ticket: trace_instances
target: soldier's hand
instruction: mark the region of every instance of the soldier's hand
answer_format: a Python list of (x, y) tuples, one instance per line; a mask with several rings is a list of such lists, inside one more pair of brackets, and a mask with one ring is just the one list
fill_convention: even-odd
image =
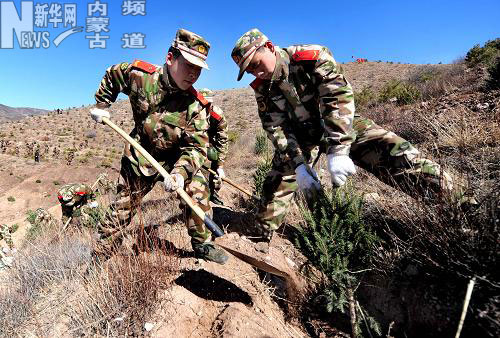
[(312, 190), (313, 191), (320, 190), (321, 186), (319, 179), (315, 170), (306, 164), (300, 164), (295, 170), (297, 183), (300, 191), (307, 193)]
[(108, 111), (101, 109), (97, 108), (93, 108), (90, 112), (92, 119), (98, 123), (103, 123), (102, 121), (102, 117), (107, 117), (109, 120), (110, 116), (110, 115)]
[(353, 162), (349, 156), (345, 155), (338, 155), (330, 154), (327, 156), (328, 164), (328, 169), (330, 173), (332, 182), (337, 187), (344, 185), (347, 179), (347, 177), (356, 173), (356, 169)]
[(175, 173), (164, 179), (163, 184), (164, 188), (167, 192), (171, 192), (177, 190), (177, 188), (184, 188), (184, 180), (183, 176), (177, 173)]

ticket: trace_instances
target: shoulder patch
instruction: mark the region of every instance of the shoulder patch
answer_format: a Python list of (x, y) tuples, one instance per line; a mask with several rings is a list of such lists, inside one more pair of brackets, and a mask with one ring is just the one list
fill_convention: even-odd
[(211, 107), (210, 112), (210, 116), (212, 117), (218, 121), (222, 120), (221, 111), (215, 107)]
[(256, 78), (255, 80), (250, 83), (250, 86), (255, 90), (257, 90), (263, 82), (265, 80), (259, 79), (261, 78)]
[(156, 71), (156, 66), (147, 62), (140, 60), (135, 60), (132, 65), (135, 68), (137, 68), (151, 74)]
[(304, 61), (319, 60), (320, 50), (304, 50), (302, 51), (298, 51), (293, 54), (292, 57), (295, 61)]
[(198, 92), (195, 88), (191, 86), (188, 90), (189, 90), (191, 94), (193, 94), (202, 105), (204, 107), (206, 107), (209, 103), (202, 94)]

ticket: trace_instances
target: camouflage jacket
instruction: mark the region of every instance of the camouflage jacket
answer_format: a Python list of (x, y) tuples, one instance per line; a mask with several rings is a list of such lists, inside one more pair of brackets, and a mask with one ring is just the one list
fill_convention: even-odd
[[(131, 64), (124, 62), (108, 68), (95, 95), (98, 108), (107, 108), (115, 100), (120, 92), (128, 95), (132, 109), (135, 125), (131, 135), (159, 162), (163, 165), (167, 162), (172, 163), (172, 173), (179, 173), (186, 179), (190, 178), (203, 164), (207, 156), (208, 138), (207, 132), (208, 128), (206, 106), (201, 104), (200, 97), (194, 88), (185, 91), (178, 88), (168, 74), (166, 66), (162, 67), (141, 61), (136, 61)], [(127, 144), (125, 154), (135, 165), (134, 170), (139, 170), (143, 175), (150, 176), (155, 174), (156, 170)]]
[(92, 190), (89, 186), (85, 184), (75, 183), (71, 183), (62, 186), (58, 192), (58, 197), (60, 204), (64, 207), (79, 207), (85, 204), (90, 201), (95, 200), (95, 196)]
[(351, 86), (339, 69), (330, 51), (327, 47), (316, 45), (297, 45), (284, 48), (275, 47), (277, 52), (277, 63), (271, 80), (257, 79), (250, 84), (255, 92), (261, 122), (276, 150), (287, 161), (292, 160), (295, 167), (307, 161), (308, 151), (313, 146), (324, 142), (327, 154), (349, 154), (350, 144), (355, 140), (355, 134), (352, 128), (354, 113), (354, 100)]
[(217, 154), (217, 163), (220, 168), (222, 166), (227, 155), (228, 149), (228, 133), (227, 135), (228, 127), (227, 121), (224, 115), (222, 109), (215, 105), (211, 105), (210, 113), (208, 134), (210, 146), (216, 150)]

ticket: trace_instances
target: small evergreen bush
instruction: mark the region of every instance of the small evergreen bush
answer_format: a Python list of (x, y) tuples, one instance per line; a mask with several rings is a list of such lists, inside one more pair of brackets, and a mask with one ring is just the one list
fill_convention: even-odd
[(488, 72), (489, 76), (487, 80), (486, 81), (486, 88), (490, 90), (500, 89), (500, 56), (498, 56), (493, 64), (488, 68)]
[(376, 95), (371, 88), (367, 87), (365, 87), (359, 92), (355, 92), (354, 95), (355, 103), (357, 108), (360, 107), (367, 107), (367, 108), (371, 106), (375, 103), (377, 98)]
[[(351, 311), (350, 307), (354, 302), (354, 291), (359, 283), (364, 271), (370, 268), (378, 238), (371, 229), (366, 226), (362, 219), (362, 199), (354, 193), (353, 188), (347, 187), (329, 191), (321, 191), (318, 195), (316, 201), (309, 203), (309, 207), (302, 203), (300, 209), (304, 219), (304, 223), (299, 229), (295, 243), (312, 264), (322, 271), (326, 277), (325, 285), (318, 298), (325, 300), (326, 310), (329, 312), (338, 311), (345, 314)], [(361, 316), (365, 321), (365, 325), (380, 335), (380, 327), (374, 318), (370, 317), (360, 305), (354, 307), (357, 314), (353, 331), (359, 334), (361, 330)]]
[(266, 153), (268, 150), (269, 146), (267, 136), (265, 133), (261, 132), (256, 135), (255, 147), (254, 151), (256, 155), (260, 155)]
[(397, 104), (401, 105), (415, 103), (421, 96), (420, 91), (413, 85), (407, 82), (396, 80), (390, 80), (381, 90), (379, 97), (379, 102), (389, 102), (395, 97)]
[(472, 67), (483, 65), (484, 66), (491, 66), (495, 61), (500, 52), (500, 38), (495, 39), (487, 41), (482, 48), (478, 43), (470, 49), (467, 53), (465, 59), (467, 66)]
[(263, 185), (266, 177), (269, 172), (271, 171), (272, 167), (272, 160), (269, 158), (267, 158), (263, 160), (257, 165), (257, 167), (256, 171), (253, 176), (254, 182), (254, 193), (255, 195), (260, 197), (262, 195)]

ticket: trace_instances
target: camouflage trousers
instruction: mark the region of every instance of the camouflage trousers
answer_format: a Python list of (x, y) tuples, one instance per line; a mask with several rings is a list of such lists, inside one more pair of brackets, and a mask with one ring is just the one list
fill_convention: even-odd
[(70, 218), (69, 225), (85, 225), (89, 224), (89, 223), (91, 209), (86, 203), (82, 205), (77, 205), (69, 207), (62, 205), (62, 222), (64, 226)]
[[(107, 223), (111, 223), (114, 225), (106, 224), (106, 226), (117, 226), (116, 221), (122, 226), (127, 226), (131, 221), (141, 204), (141, 202), (145, 195), (151, 191), (156, 183), (164, 179), (159, 173), (151, 176), (138, 175), (133, 169), (130, 160), (123, 156), (122, 161), (122, 165), (116, 191), (116, 198), (111, 204), (111, 210), (112, 221)], [(212, 211), (209, 201), (209, 192), (207, 180), (200, 170), (191, 179), (185, 182), (185, 189), (187, 193), (202, 210), (211, 217)], [(183, 204), (188, 233), (191, 237), (193, 242), (207, 242), (211, 240), (211, 232), (206, 228), (204, 223), (188, 206)]]
[[(351, 146), (350, 157), (356, 165), (370, 172), (384, 182), (409, 194), (416, 192), (422, 196), (431, 197), (435, 194), (444, 193), (450, 194), (454, 193), (454, 187), (451, 176), (441, 169), (440, 165), (431, 160), (420, 157), (419, 151), (409, 142), (392, 132), (386, 130), (370, 120), (358, 116), (354, 118), (353, 127), (357, 134), (356, 139)], [(291, 162), (286, 159), (282, 159), (279, 154), (275, 154), (272, 168), (265, 180), (263, 187), (263, 194), (257, 217), (258, 224), (267, 231), (278, 229), (284, 218), (297, 189), (295, 172)], [(317, 155), (319, 146), (312, 146), (308, 149), (303, 149), (307, 161), (310, 165)]]
[[(209, 181), (208, 179), (209, 185), (210, 196), (211, 195), (217, 195), (222, 186), (221, 184), (221, 180), (218, 179), (214, 174), (208, 173)], [(210, 169), (216, 172), (219, 167), (217, 161), (211, 161)]]

